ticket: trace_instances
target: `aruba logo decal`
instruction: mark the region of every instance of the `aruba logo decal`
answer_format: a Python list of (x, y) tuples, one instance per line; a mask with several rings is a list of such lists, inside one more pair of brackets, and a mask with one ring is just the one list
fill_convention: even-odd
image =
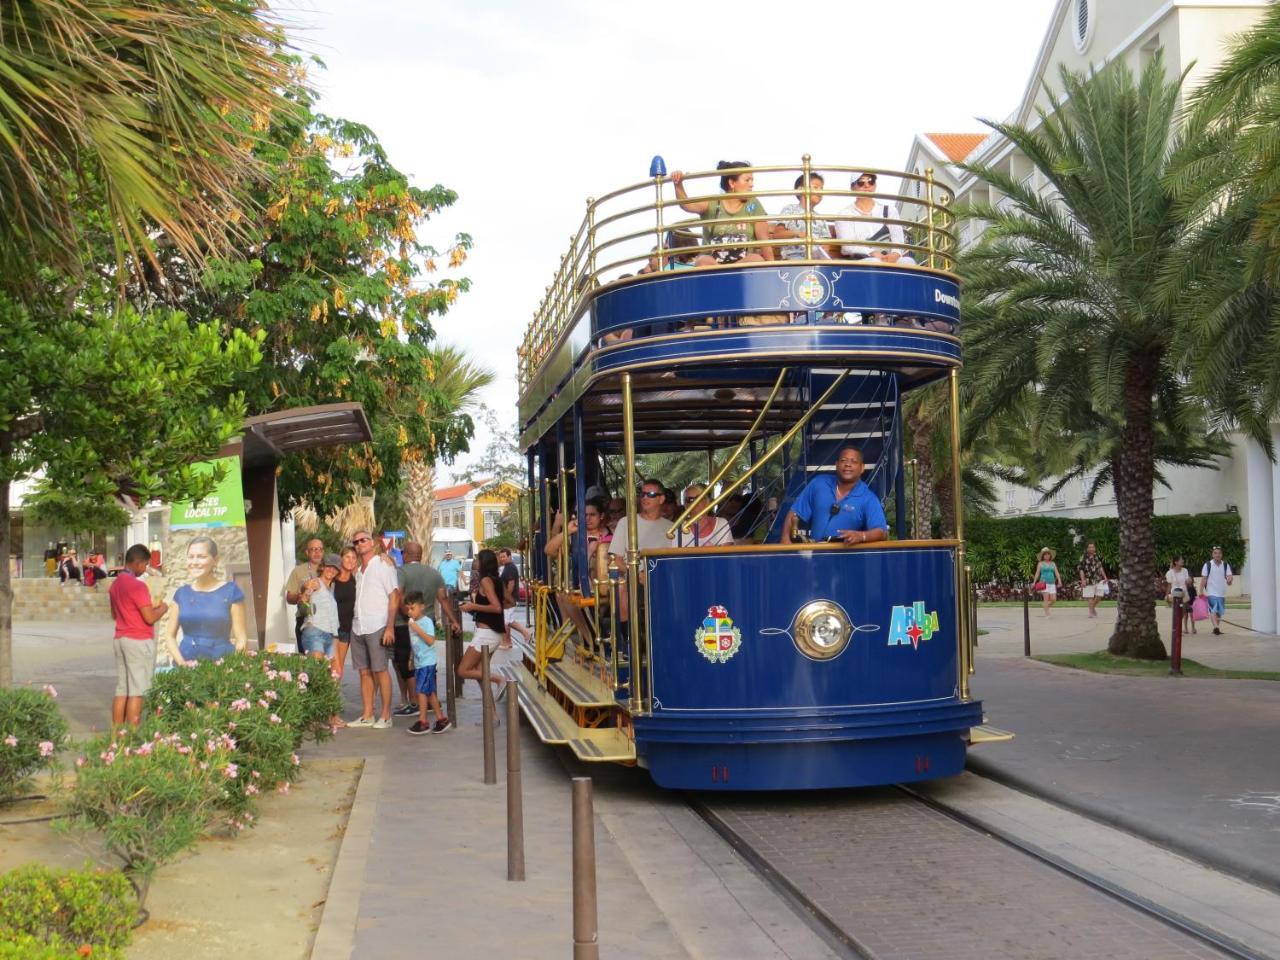
[(924, 601), (916, 601), (911, 606), (895, 605), (892, 610), (887, 646), (910, 646), (917, 650), (921, 641), (928, 642), (939, 630), (937, 611), (926, 613)]
[(695, 643), (700, 653), (712, 663), (723, 663), (735, 655), (741, 647), (741, 631), (735, 626), (725, 607), (717, 605), (708, 608), (707, 614), (698, 630), (695, 631)]
[(802, 270), (792, 283), (791, 290), (792, 294), (800, 304), (810, 307), (816, 307), (824, 303), (830, 295), (831, 291), (830, 283), (822, 273), (814, 270)]

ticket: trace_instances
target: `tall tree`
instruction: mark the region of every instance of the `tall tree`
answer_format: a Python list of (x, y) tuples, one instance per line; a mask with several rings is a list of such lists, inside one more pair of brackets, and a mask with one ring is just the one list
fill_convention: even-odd
[(966, 167), (1011, 199), (1011, 209), (978, 204), (969, 213), (990, 225), (960, 264), (971, 302), (964, 335), (971, 390), (968, 424), (972, 435), (1013, 403), (1030, 402), (1037, 447), (1042, 437), (1071, 432), (1085, 410), (1108, 435), (1098, 449), (1115, 489), (1120, 524), (1121, 586), (1117, 624), (1107, 646), (1113, 654), (1155, 660), (1167, 656), (1156, 627), (1152, 587), (1155, 577), (1153, 519), (1157, 424), (1183, 439), (1204, 416), (1203, 405), (1188, 387), (1190, 372), (1170, 342), (1205, 323), (1194, 291), (1168, 296), (1166, 281), (1186, 255), (1194, 237), (1194, 212), (1178, 201), (1166, 178), (1188, 146), (1178, 124), (1179, 82), (1169, 82), (1158, 57), (1136, 78), (1122, 62), (1111, 64), (1090, 78), (1062, 71), (1062, 100), (1053, 98), (1038, 127), (990, 123), (1036, 166), (1049, 187), (1041, 194), (997, 169), (977, 164)]

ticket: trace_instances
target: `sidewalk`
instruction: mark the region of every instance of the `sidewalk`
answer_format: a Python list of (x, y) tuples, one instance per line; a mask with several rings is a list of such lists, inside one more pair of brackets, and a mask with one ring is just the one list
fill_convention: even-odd
[[(453, 957), (561, 958), (572, 953), (571, 828), (570, 777), (593, 777), (599, 932), (602, 956), (624, 960), (733, 957), (737, 960), (833, 960), (837, 956), (678, 795), (658, 791), (641, 769), (570, 766), (565, 750), (545, 746), (522, 724), (526, 882), (506, 881), (505, 725), (496, 732), (497, 785), (484, 786), (479, 694), (475, 683), (467, 683), (467, 698), (459, 701), (459, 728), (441, 735), (412, 737), (405, 732), (415, 718), (396, 718), (393, 730), (345, 729), (325, 745), (306, 744), (303, 757), (359, 757), (366, 761), (315, 940), (315, 960), (418, 960), (425, 952)], [(76, 737), (103, 727), (115, 682), (108, 623), (27, 622), (15, 625), (15, 670), (18, 682), (55, 683)], [(343, 685), (350, 718), (358, 713), (358, 677), (349, 669)], [(282, 911), (300, 906), (282, 901)]]
[[(1178, 850), (1228, 872), (1280, 889), (1280, 683), (1264, 681), (1123, 677), (1070, 670), (1022, 658), (1022, 608), (979, 608), (979, 625), (991, 633), (980, 638), (973, 688), (993, 724), (1018, 734), (1013, 742), (984, 745), (970, 751), (969, 767)], [(1086, 609), (1063, 609), (1047, 620), (1032, 612), (1032, 653), (1088, 651), (1104, 648), (1115, 615), (1113, 607), (1089, 622)], [(1187, 638), (1183, 654), (1214, 666), (1280, 670), (1280, 640), (1230, 628), (1221, 638), (1206, 634)], [(1247, 624), (1248, 610), (1231, 609), (1230, 620)]]

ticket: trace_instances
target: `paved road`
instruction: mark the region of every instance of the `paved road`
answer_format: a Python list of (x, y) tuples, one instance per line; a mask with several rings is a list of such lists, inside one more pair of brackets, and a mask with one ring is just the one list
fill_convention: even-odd
[(866, 952), (879, 960), (1164, 960), (1219, 957), (1218, 952), (985, 835), (889, 788), (804, 795), (715, 795), (704, 798), (711, 811)]
[(973, 688), (992, 723), (1018, 734), (1012, 742), (980, 746), (970, 752), (969, 765), (977, 772), (996, 776), (1188, 853), (1198, 859), (1280, 890), (1280, 683), (1260, 681), (1119, 677), (1068, 670), (1029, 660), (980, 658)]

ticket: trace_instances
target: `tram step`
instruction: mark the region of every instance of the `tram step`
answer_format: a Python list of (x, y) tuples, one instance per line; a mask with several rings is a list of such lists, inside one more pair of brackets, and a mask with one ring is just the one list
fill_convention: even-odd
[(576, 725), (560, 704), (541, 687), (527, 669), (522, 666), (518, 668), (520, 682), (519, 691), (522, 711), (542, 742), (568, 745), (579, 759), (585, 762), (634, 762), (636, 757), (634, 744), (620, 728), (583, 728)]
[(615, 705), (616, 701), (609, 685), (581, 665), (566, 657), (565, 659), (548, 664), (547, 673), (548, 681), (552, 682), (570, 698), (577, 707), (610, 707)]
[(975, 744), (1008, 741), (1014, 739), (1015, 734), (987, 724), (971, 727), (966, 741), (971, 745)]

